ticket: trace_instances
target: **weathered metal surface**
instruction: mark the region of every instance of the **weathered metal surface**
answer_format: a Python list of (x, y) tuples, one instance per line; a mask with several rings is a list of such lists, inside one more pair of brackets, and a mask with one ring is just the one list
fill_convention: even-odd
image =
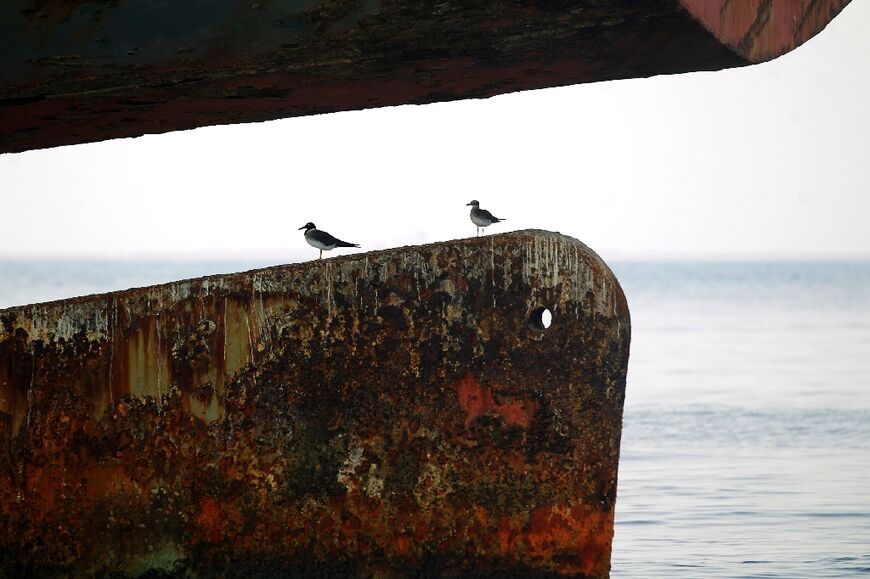
[(746, 1), (724, 0), (681, 0), (685, 7), (721, 41), (749, 61), (755, 63), (770, 60), (792, 50), (818, 34), (851, 0), (758, 0)]
[[(0, 576), (167, 572), (179, 575), (282, 576), (608, 576), (630, 328), (627, 304), (615, 277), (599, 257), (575, 239), (540, 231), (523, 232), (350, 256), (23, 307), (0, 310), (0, 411), (3, 453), (0, 470)], [(554, 313), (549, 330), (539, 324), (542, 307)]]
[(381, 106), (486, 97), (512, 91), (606, 80), (739, 66), (777, 56), (817, 34), (849, 0), (538, 0), (406, 2), (391, 0), (180, 1), (148, 0), (9, 0), (0, 3), (0, 153), (222, 124), (246, 122)]

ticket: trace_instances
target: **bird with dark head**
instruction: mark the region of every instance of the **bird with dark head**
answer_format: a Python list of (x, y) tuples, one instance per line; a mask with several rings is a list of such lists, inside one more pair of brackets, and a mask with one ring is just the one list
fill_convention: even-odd
[(360, 245), (343, 241), (338, 239), (326, 232), (317, 229), (314, 223), (308, 222), (298, 230), (305, 230), (304, 236), (307, 243), (312, 246), (320, 250), (320, 255), (318, 259), (321, 259), (323, 251), (328, 251), (340, 247), (360, 247)]
[(466, 206), (472, 206), (470, 217), (472, 221), (477, 227), (476, 233), (479, 237), (480, 230), (494, 223), (502, 222), (505, 220), (494, 216), (488, 211), (480, 208), (478, 200), (473, 200)]

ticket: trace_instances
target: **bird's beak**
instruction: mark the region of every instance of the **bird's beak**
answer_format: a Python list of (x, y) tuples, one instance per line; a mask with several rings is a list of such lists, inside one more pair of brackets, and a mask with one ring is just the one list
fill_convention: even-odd
[(298, 229), (300, 230), (305, 229), (305, 226), (303, 226)]
[(468, 203), (467, 206), (471, 206), (472, 204), (473, 203)]

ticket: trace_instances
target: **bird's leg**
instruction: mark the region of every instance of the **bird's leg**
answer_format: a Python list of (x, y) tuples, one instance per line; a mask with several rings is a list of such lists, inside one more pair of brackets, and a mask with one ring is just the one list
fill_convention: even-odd
[(319, 258), (317, 259), (322, 259), (322, 248), (320, 251)]
[(479, 236), (480, 229), (479, 226), (476, 226), (476, 237), (480, 237)]

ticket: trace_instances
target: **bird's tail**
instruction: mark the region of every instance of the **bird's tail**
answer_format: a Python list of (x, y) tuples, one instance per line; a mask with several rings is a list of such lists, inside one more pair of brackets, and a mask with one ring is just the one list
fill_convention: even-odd
[(349, 243), (350, 242), (339, 241), (338, 247), (360, 247), (360, 245), (359, 244)]

